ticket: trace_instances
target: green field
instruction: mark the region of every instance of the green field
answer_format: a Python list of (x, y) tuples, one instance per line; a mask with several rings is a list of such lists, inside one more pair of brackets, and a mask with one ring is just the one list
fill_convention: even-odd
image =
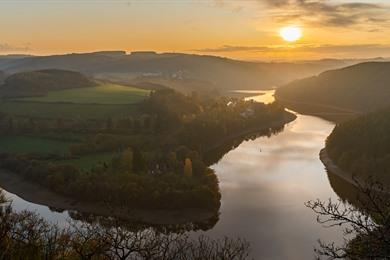
[[(28, 118), (60, 119), (101, 120), (105, 120), (108, 118), (115, 118), (128, 116), (137, 112), (137, 103), (143, 100), (149, 95), (150, 91), (136, 88), (112, 84), (102, 84), (96, 87), (83, 88), (49, 92), (48, 96), (40, 97), (23, 98), (12, 100), (3, 100), (0, 104), (0, 112), (17, 117)], [(44, 136), (37, 137), (31, 136), (8, 136), (0, 137), (0, 152), (16, 153), (24, 153), (40, 155), (48, 155), (52, 154), (65, 155), (69, 154), (69, 149), (71, 145), (80, 141), (84, 136), (73, 136), (72, 132), (69, 136), (62, 134), (57, 138), (73, 138), (73, 141), (62, 141), (51, 138), (49, 133), (46, 139)], [(100, 163), (104, 162), (109, 163), (114, 155), (113, 153), (101, 153), (82, 156), (76, 159), (56, 161), (53, 163), (64, 164), (70, 164), (82, 169), (86, 170)]]
[[(69, 147), (73, 144), (69, 142), (60, 141), (38, 137), (24, 136), (6, 136), (0, 138), (0, 152), (14, 153), (19, 154), (34, 154), (43, 156), (53, 154), (61, 155), (65, 155), (69, 154)], [(88, 170), (100, 163), (110, 163), (110, 162), (114, 155), (114, 153), (98, 153), (94, 154), (86, 155), (76, 159), (53, 161), (54, 163), (59, 164), (69, 164), (77, 167), (81, 169)]]
[(63, 155), (69, 153), (69, 148), (73, 143), (68, 142), (53, 140), (42, 138), (37, 137), (21, 136), (5, 136), (0, 138), (0, 152), (19, 153), (30, 153), (40, 155), (56, 154)]
[(0, 104), (0, 112), (10, 115), (15, 116), (38, 118), (49, 118), (56, 119), (60, 118), (67, 119), (103, 119), (125, 116), (133, 113), (136, 108), (136, 105), (110, 105), (88, 104), (55, 103), (22, 102), (18, 101), (6, 101)]
[(150, 91), (126, 86), (111, 84), (103, 84), (96, 87), (83, 88), (49, 92), (48, 96), (40, 97), (34, 97), (11, 100), (5, 100), (0, 103), (0, 112), (14, 116), (38, 118), (69, 119), (103, 119), (127, 116), (133, 113), (136, 108), (136, 103), (142, 101), (149, 95)]
[(76, 159), (67, 160), (65, 161), (61, 161), (61, 163), (64, 163), (72, 165), (78, 167), (79, 169), (88, 170), (92, 168), (93, 167), (105, 162), (106, 163), (110, 163), (114, 155), (114, 153), (99, 153), (97, 154), (86, 155)]
[(22, 101), (38, 102), (59, 103), (93, 104), (118, 105), (122, 105), (138, 103), (144, 99), (149, 95), (150, 91), (132, 87), (113, 84), (101, 84), (100, 86), (94, 87), (72, 89), (68, 89), (59, 91), (53, 91), (49, 92), (47, 96), (41, 97), (33, 97), (17, 99), (17, 100)]

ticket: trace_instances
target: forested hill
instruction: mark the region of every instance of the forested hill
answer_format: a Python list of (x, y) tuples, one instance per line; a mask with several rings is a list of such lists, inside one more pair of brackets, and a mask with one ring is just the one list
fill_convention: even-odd
[(0, 69), (8, 73), (55, 68), (76, 71), (95, 77), (119, 82), (132, 84), (144, 82), (172, 87), (183, 92), (189, 93), (194, 90), (200, 91), (213, 89), (223, 92), (227, 90), (271, 88), (276, 85), (285, 84), (292, 80), (305, 77), (319, 73), (328, 69), (341, 67), (350, 64), (343, 61), (305, 62), (298, 63), (280, 62), (252, 62), (235, 60), (216, 56), (175, 53), (135, 52), (128, 54), (122, 51), (103, 52), (42, 56), (35, 56), (10, 59), (0, 59)]
[(332, 106), (363, 112), (368, 112), (385, 107), (390, 104), (390, 62), (367, 62), (336, 70), (327, 71), (316, 76), (295, 81), (279, 88), (276, 93), (278, 100), (287, 100), (296, 102), (309, 103)]
[(389, 108), (360, 117), (354, 120), (345, 122), (336, 126), (334, 130), (327, 140), (326, 149), (331, 159), (341, 168), (355, 175), (364, 179), (370, 176), (376, 177), (385, 183), (390, 184), (390, 108)]
[(5, 77), (5, 73), (4, 72), (0, 70), (0, 83), (1, 85)]
[(50, 69), (44, 70), (25, 72), (14, 74), (5, 79), (3, 84), (0, 87), (0, 95), (7, 98), (12, 97), (17, 97), (40, 96), (46, 95), (48, 91), (52, 91), (66, 89), (75, 88), (90, 87), (96, 84), (81, 73), (70, 71)]

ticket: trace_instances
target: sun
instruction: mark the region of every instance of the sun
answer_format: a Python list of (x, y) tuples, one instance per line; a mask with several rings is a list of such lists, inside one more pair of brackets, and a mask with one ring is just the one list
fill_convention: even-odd
[(296, 26), (288, 26), (280, 29), (280, 35), (285, 41), (292, 42), (299, 40), (302, 36), (302, 29)]

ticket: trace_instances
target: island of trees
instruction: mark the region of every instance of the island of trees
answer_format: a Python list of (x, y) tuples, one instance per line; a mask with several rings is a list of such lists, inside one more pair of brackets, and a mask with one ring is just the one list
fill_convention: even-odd
[[(0, 119), (1, 144), (0, 167), (21, 178), (39, 184), (57, 193), (76, 200), (107, 205), (129, 208), (162, 209), (181, 209), (196, 208), (217, 211), (220, 205), (220, 194), (217, 177), (207, 162), (207, 154), (230, 139), (259, 131), (265, 134), (269, 134), (295, 118), (277, 103), (267, 105), (238, 99), (219, 97), (201, 96), (197, 94), (185, 95), (170, 89), (162, 89), (145, 94), (140, 90), (125, 86), (103, 86), (99, 82), (96, 87), (89, 84), (79, 92), (76, 98), (72, 91), (80, 91), (80, 87), (63, 90), (65, 86), (53, 90), (46, 87), (37, 91), (40, 97), (31, 92), (38, 84), (29, 79), (22, 90), (29, 90), (16, 97), (3, 96)], [(101, 93), (107, 95), (118, 92), (108, 100), (119, 104), (96, 104), (101, 101)], [(132, 96), (137, 95), (131, 104), (123, 104), (123, 95), (129, 95), (129, 90)], [(88, 93), (89, 102), (85, 103), (85, 99), (81, 98), (84, 93)], [(20, 106), (27, 106), (31, 109), (17, 112)], [(5, 79), (5, 89), (9, 86), (11, 79)], [(80, 75), (74, 75), (73, 80), (79, 81)], [(25, 79), (28, 73), (15, 77)], [(65, 98), (67, 102), (58, 101), (58, 98)], [(41, 80), (48, 81), (45, 75)], [(26, 94), (34, 96), (31, 100)], [(36, 78), (35, 74), (30, 77)]]

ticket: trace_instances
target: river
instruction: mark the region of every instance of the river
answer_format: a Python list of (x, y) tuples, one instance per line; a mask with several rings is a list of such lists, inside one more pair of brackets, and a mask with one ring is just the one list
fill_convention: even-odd
[[(327, 173), (319, 158), (319, 152), (324, 146), (325, 140), (334, 127), (334, 123), (312, 116), (298, 115), (297, 119), (287, 125), (281, 133), (268, 137), (260, 137), (254, 140), (243, 141), (237, 148), (225, 154), (219, 162), (211, 166), (216, 172), (220, 181), (220, 186), (222, 194), (222, 204), (218, 221), (210, 230), (193, 232), (193, 235), (203, 234), (219, 238), (225, 236), (245, 238), (251, 245), (251, 253), (255, 259), (313, 259), (314, 255), (313, 249), (317, 244), (317, 239), (340, 242), (341, 238), (340, 230), (327, 229), (316, 223), (315, 214), (304, 206), (304, 202), (313, 199), (338, 199), (330, 184)], [(30, 203), (11, 193), (6, 193), (7, 197), (13, 200), (13, 209), (18, 210), (26, 209), (35, 211), (48, 220), (64, 226), (69, 216), (67, 211), (60, 213), (52, 211), (46, 207)], [(267, 92), (250, 98), (258, 101), (267, 103), (273, 101), (272, 92)]]

